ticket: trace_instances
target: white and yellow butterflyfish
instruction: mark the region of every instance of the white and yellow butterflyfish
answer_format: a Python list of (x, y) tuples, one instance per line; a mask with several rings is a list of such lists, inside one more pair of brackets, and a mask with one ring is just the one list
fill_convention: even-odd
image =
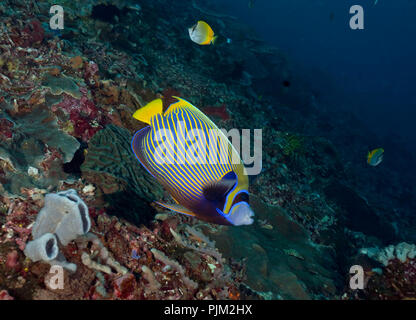
[(376, 149), (375, 149), (370, 152), (368, 152), (367, 159), (367, 163), (372, 166), (376, 166), (380, 164), (382, 162), (384, 153), (384, 149), (382, 148), (378, 148)]
[(207, 45), (214, 44), (217, 38), (217, 37), (212, 29), (206, 22), (202, 21), (198, 21), (195, 25), (190, 28), (188, 28), (190, 39), (194, 42), (200, 45)]

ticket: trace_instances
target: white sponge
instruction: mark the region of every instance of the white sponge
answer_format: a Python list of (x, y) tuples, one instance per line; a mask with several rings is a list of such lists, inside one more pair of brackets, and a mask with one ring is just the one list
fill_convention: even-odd
[(47, 233), (34, 240), (27, 243), (24, 252), (27, 257), (36, 262), (41, 260), (44, 261), (51, 261), (55, 259), (58, 255), (59, 250), (57, 241), (56, 236), (50, 233)]
[(35, 239), (46, 233), (55, 233), (60, 243), (66, 245), (71, 241), (88, 232), (91, 226), (88, 208), (83, 201), (77, 194), (75, 190), (71, 189), (62, 192), (47, 194), (45, 197), (45, 205), (40, 211), (32, 230), (32, 234)]

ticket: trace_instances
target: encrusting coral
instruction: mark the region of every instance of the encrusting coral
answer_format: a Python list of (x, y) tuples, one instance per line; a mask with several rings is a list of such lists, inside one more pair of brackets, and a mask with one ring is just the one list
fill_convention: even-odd
[[(0, 158), (9, 163), (8, 167), (2, 172), (3, 178), (2, 183), (9, 194), (20, 195), (22, 187), (31, 187), (46, 188), (47, 186), (56, 184), (60, 179), (65, 179), (66, 175), (61, 168), (62, 164), (72, 160), (76, 151), (80, 145), (78, 141), (73, 137), (60, 130), (56, 117), (46, 108), (35, 107), (28, 113), (9, 115), (0, 108), (0, 118), (10, 124), (10, 138), (2, 142), (0, 146)], [(37, 175), (30, 175), (33, 169), (37, 170)]]

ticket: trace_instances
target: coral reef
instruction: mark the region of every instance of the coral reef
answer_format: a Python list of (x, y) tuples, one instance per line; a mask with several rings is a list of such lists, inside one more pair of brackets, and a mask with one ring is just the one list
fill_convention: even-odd
[[(416, 291), (415, 287), (416, 279), (416, 245), (403, 242), (396, 245), (391, 245), (384, 248), (373, 247), (360, 249), (355, 263), (359, 263), (364, 266), (365, 280), (365, 286), (363, 290), (354, 291), (346, 288), (343, 299), (360, 299), (383, 300), (412, 300), (416, 299)], [(371, 259), (368, 261), (362, 260), (367, 257)]]
[(370, 274), (370, 278), (368, 281), (366, 289), (363, 295), (366, 299), (389, 300), (416, 300), (416, 291), (414, 285), (416, 281), (416, 259), (409, 259), (403, 262), (397, 259), (389, 263), (381, 275), (375, 272), (366, 274)]
[[(0, 145), (0, 157), (1, 161), (7, 164), (1, 174), (3, 178), (2, 183), (4, 189), (12, 194), (21, 194), (21, 187), (34, 187), (43, 188), (47, 187), (51, 184), (57, 184), (59, 180), (65, 178), (65, 174), (61, 169), (62, 163), (70, 162), (80, 145), (77, 140), (60, 130), (54, 117), (48, 110), (40, 107), (36, 107), (31, 110), (30, 114), (16, 115), (12, 116), (0, 111), (0, 117), (4, 117), (3, 120), (10, 124), (7, 128), (11, 131), (5, 131), (9, 138)], [(37, 170), (38, 174), (31, 174), (31, 168)]]
[[(45, 240), (55, 239), (53, 235), (46, 233), (41, 237), (28, 242), (31, 229), (35, 229), (35, 234), (48, 230), (36, 226), (35, 219), (41, 221), (48, 209), (39, 214), (35, 213), (51, 198), (49, 193), (45, 199), (41, 191), (26, 194), (27, 199), (15, 200), (7, 217), (8, 221), (0, 231), (0, 260), (4, 259), (8, 261), (0, 270), (0, 286), (8, 288), (8, 292), (17, 299), (77, 299), (81, 298), (96, 299), (210, 299), (230, 298), (238, 293), (238, 284), (241, 279), (238, 271), (225, 262), (211, 241), (189, 225), (186, 230), (195, 235), (184, 247), (175, 241), (169, 229), (177, 229), (178, 236), (182, 231), (177, 227), (183, 225), (185, 217), (169, 214), (162, 220), (152, 221), (150, 229), (145, 226), (137, 227), (124, 220), (107, 215), (103, 210), (90, 210), (91, 222), (90, 232), (71, 241), (59, 244), (59, 253), (67, 260), (64, 290), (55, 290), (47, 286), (48, 273), (49, 269), (44, 267), (43, 261), (54, 265), (63, 263), (57, 256), (56, 260), (46, 261), (54, 258), (56, 252), (38, 260), (33, 254), (38, 252), (32, 248)], [(66, 204), (66, 196), (74, 197), (74, 190), (58, 192), (64, 196), (53, 194), (54, 197), (62, 198)], [(90, 192), (85, 201), (88, 207), (94, 202), (95, 195)], [(74, 187), (80, 195), (85, 185), (77, 183)], [(46, 285), (33, 280), (38, 278), (45, 279)], [(22, 249), (30, 256), (31, 260), (24, 258)], [(208, 245), (201, 245), (200, 241), (207, 241)], [(38, 246), (42, 249), (52, 249), (45, 246)], [(27, 216), (22, 209), (32, 213)], [(15, 280), (20, 277), (24, 283)]]
[(376, 247), (374, 248), (364, 248), (360, 249), (360, 253), (364, 254), (373, 259), (379, 262), (385, 266), (388, 266), (391, 260), (397, 259), (403, 263), (408, 259), (414, 259), (416, 256), (416, 245), (403, 242), (395, 246), (391, 245), (382, 249)]
[(211, 238), (216, 240), (216, 245), (226, 257), (245, 259), (246, 279), (242, 282), (249, 292), (255, 292), (264, 294), (269, 293), (271, 299), (302, 299), (325, 298), (334, 298), (337, 292), (338, 278), (334, 272), (336, 263), (334, 253), (327, 247), (314, 245), (309, 239), (308, 234), (303, 227), (291, 219), (285, 211), (276, 206), (270, 206), (257, 199), (253, 199), (251, 203), (253, 208), (259, 216), (259, 220), (267, 220), (267, 227), (262, 223), (258, 223), (254, 228), (218, 228), (208, 227), (207, 232)]
[[(415, 268), (414, 247), (403, 244), (382, 250), (372, 249), (401, 241), (415, 242), (415, 194), (410, 157), (392, 142), (389, 150), (402, 156), (377, 169), (379, 174), (371, 174), (356, 161), (367, 152), (363, 148), (378, 139), (349, 114), (337, 114), (318, 100), (317, 96), (293, 71), (289, 58), (257, 37), (254, 32), (234, 18), (192, 0), (170, 2), (170, 10), (166, 10), (166, 1), (142, 0), (139, 5), (134, 1), (62, 1), (65, 11), (65, 30), (50, 30), (48, 24), (51, 1), (28, 2), (16, 0), (13, 7), (0, 1), (0, 233), (0, 299), (336, 299), (344, 293), (344, 266), (363, 247), (384, 265), (365, 256), (369, 278), (364, 296), (347, 291), (345, 298), (397, 299), (414, 298)], [(169, 197), (140, 165), (129, 148), (132, 134), (144, 126), (131, 117), (134, 111), (155, 98), (162, 98), (166, 108), (176, 94), (196, 105), (224, 128), (263, 128), (263, 172), (249, 182), (258, 221), (250, 228), (231, 228), (202, 223), (190, 217), (167, 212), (151, 203)], [(186, 30), (201, 13), (214, 26), (217, 33), (232, 38), (233, 42), (203, 49), (186, 40)], [(48, 285), (51, 263), (65, 266), (64, 289), (54, 289)], [(397, 174), (397, 167), (409, 168), (406, 178)], [(293, 86), (276, 86), (290, 81)]]
[(150, 207), (150, 203), (163, 197), (161, 186), (138, 164), (136, 159), (131, 156), (131, 151), (130, 142), (131, 136), (127, 130), (113, 125), (108, 125), (107, 127), (96, 134), (90, 142), (87, 156), (81, 167), (83, 177), (88, 181), (96, 185), (102, 193), (106, 201), (111, 204), (110, 210), (127, 219), (138, 224), (145, 222), (154, 216), (154, 210)]

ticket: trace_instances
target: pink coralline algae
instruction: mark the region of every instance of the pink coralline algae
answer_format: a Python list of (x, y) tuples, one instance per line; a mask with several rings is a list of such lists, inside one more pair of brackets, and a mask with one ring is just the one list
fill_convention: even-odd
[(130, 299), (134, 297), (134, 291), (137, 290), (137, 286), (134, 275), (130, 273), (128, 273), (118, 278), (114, 281), (114, 297), (120, 299)]
[(369, 278), (365, 289), (363, 293), (366, 299), (379, 300), (416, 300), (416, 289), (415, 285), (416, 281), (416, 259), (407, 259), (404, 263), (397, 259), (389, 261), (389, 265), (382, 270), (382, 274), (370, 271), (366, 273)]
[(162, 93), (163, 98), (164, 106), (167, 107), (171, 104), (176, 102), (178, 100), (173, 96), (180, 97), (182, 96), (180, 92), (178, 90), (169, 87), (163, 90)]
[(85, 141), (89, 141), (94, 134), (101, 129), (103, 125), (105, 125), (107, 121), (101, 112), (96, 106), (87, 96), (84, 90), (82, 97), (79, 99), (74, 98), (66, 94), (63, 101), (52, 107), (53, 112), (58, 112), (58, 110), (64, 110), (65, 114), (69, 114), (69, 119), (73, 126), (73, 135), (80, 138)]
[(6, 268), (13, 269), (17, 269), (19, 266), (18, 257), (18, 253), (16, 250), (12, 250), (14, 251), (8, 253), (7, 256), (5, 266), (6, 264)]
[[(15, 201), (11, 203), (6, 221), (3, 227), (10, 233), (14, 235), (14, 242), (18, 245), (19, 249), (23, 250), (31, 232), (30, 228), (24, 227), (29, 224), (30, 218), (33, 214), (36, 214), (36, 212), (33, 208), (34, 202), (30, 201), (30, 202)], [(13, 257), (8, 257), (8, 261)]]
[(42, 42), (42, 41), (44, 37), (44, 29), (43, 29), (39, 20), (35, 19), (30, 22), (22, 31), (22, 35), (25, 40), (24, 41), (22, 45), (25, 48), (33, 46), (34, 44)]
[[(189, 223), (188, 217), (171, 216), (167, 219), (154, 221), (147, 227), (143, 225), (139, 227), (115, 217), (111, 217), (101, 208), (95, 206), (95, 195), (86, 196), (82, 191), (86, 186), (79, 181), (72, 185), (83, 197), (91, 211), (91, 234), (86, 243), (74, 240), (61, 248), (63, 254), (69, 262), (77, 265), (76, 273), (65, 272), (65, 292), (47, 289), (41, 285), (48, 275), (48, 268), (46, 264), (25, 259), (23, 252), (25, 246), (31, 239), (31, 229), (39, 211), (44, 205), (43, 196), (46, 191), (34, 190), (25, 193), (26, 199), (19, 198), (11, 202), (1, 198), (2, 203), (7, 203), (8, 209), (7, 219), (0, 230), (0, 269), (4, 274), (22, 278), (26, 281), (22, 283), (11, 280), (7, 282), (9, 293), (17, 299), (27, 298), (36, 299), (239, 299), (238, 285), (241, 281), (232, 264), (228, 265), (211, 241), (199, 231), (197, 226), (183, 228), (184, 222)], [(95, 259), (86, 264), (84, 257), (86, 253)], [(188, 233), (193, 236), (185, 240)], [(0, 282), (4, 278), (0, 272)]]
[(98, 70), (99, 72), (98, 66), (94, 61), (90, 61), (86, 64), (85, 68), (84, 81), (85, 79), (86, 83), (93, 87), (98, 86)]
[(14, 298), (8, 294), (9, 293), (5, 290), (1, 290), (0, 293), (0, 300), (14, 300)]
[(10, 121), (6, 119), (2, 118), (1, 120), (0, 118), (0, 139), (11, 139), (13, 136), (12, 127), (13, 129), (13, 123)]

